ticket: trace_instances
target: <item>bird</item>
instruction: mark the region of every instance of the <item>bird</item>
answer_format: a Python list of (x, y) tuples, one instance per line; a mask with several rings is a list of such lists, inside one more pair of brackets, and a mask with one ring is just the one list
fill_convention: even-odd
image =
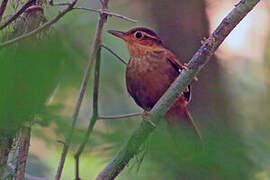
[[(132, 96), (137, 105), (141, 107), (145, 112), (149, 112), (178, 76), (183, 69), (187, 69), (187, 66), (182, 64), (175, 54), (165, 47), (161, 39), (153, 30), (143, 27), (136, 27), (126, 32), (114, 30), (108, 30), (109, 33), (125, 41), (130, 57), (126, 67), (126, 84), (128, 93)], [(191, 126), (199, 136), (201, 139), (201, 134), (197, 125), (193, 119), (187, 108), (187, 106), (191, 99), (191, 85), (188, 86), (165, 115), (164, 117), (170, 127), (181, 126), (189, 127)], [(198, 81), (195, 77), (193, 81)]]

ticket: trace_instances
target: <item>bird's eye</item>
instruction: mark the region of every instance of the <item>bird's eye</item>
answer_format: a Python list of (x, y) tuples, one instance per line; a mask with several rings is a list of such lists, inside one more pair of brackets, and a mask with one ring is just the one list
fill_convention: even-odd
[(143, 36), (141, 32), (136, 32), (135, 36), (138, 40), (139, 39)]

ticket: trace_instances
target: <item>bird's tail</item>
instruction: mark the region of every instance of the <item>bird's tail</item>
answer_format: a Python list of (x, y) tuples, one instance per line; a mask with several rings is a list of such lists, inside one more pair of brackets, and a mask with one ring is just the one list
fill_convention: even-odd
[(183, 107), (172, 107), (166, 115), (165, 117), (167, 121), (169, 128), (178, 128), (176, 127), (183, 128), (188, 128), (192, 127), (197, 135), (198, 135), (201, 140), (202, 138), (202, 136), (199, 128), (197, 124), (194, 120), (193, 118), (187, 109), (186, 106), (181, 106)]
[(192, 116), (188, 110), (186, 108), (185, 112), (184, 112), (187, 119), (191, 124), (193, 128), (197, 134), (200, 138), (202, 141), (202, 136), (199, 128), (197, 124), (194, 120)]

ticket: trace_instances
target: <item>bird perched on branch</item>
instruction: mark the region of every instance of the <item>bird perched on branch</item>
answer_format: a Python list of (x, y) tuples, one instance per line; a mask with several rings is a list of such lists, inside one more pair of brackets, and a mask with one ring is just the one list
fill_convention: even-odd
[[(137, 28), (134, 28), (126, 32), (111, 30), (107, 31), (117, 37), (123, 39), (126, 43), (130, 55), (130, 59), (127, 65), (126, 74), (126, 83), (128, 91), (138, 105), (146, 111), (150, 111), (152, 108), (173, 82), (184, 68), (185, 70), (187, 67), (181, 64), (174, 54), (164, 46), (161, 40), (156, 33), (149, 29), (141, 27)], [(196, 124), (187, 109), (187, 105), (191, 98), (191, 86), (189, 85), (166, 114), (165, 117), (169, 126), (184, 126), (191, 125), (201, 138), (201, 136)]]

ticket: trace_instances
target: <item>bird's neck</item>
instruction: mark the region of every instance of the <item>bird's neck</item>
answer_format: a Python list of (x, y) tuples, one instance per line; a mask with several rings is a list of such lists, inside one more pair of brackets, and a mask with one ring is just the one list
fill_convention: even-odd
[(136, 43), (132, 44), (128, 43), (127, 46), (130, 56), (136, 58), (140, 58), (144, 56), (149, 53), (153, 52), (154, 51), (159, 51), (164, 50), (164, 47), (158, 45), (154, 45), (148, 46), (140, 44), (134, 44)]

